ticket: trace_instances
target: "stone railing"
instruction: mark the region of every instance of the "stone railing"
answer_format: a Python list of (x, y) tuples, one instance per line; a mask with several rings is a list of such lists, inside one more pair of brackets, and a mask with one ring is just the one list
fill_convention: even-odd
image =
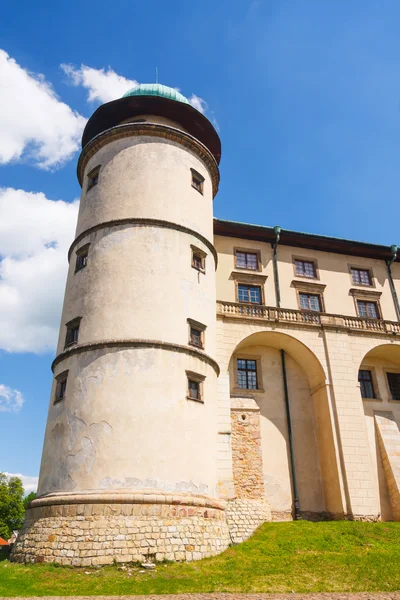
[(299, 324), (309, 326), (319, 326), (341, 328), (353, 331), (357, 331), (390, 334), (400, 334), (400, 323), (378, 319), (372, 319), (331, 314), (282, 308), (270, 307), (265, 306), (221, 301), (217, 301), (217, 313), (226, 317), (239, 318), (246, 318), (273, 322)]

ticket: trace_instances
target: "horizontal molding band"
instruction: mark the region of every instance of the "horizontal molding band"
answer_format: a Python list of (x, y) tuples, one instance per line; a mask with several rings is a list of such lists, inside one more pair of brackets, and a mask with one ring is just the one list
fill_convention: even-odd
[(218, 363), (208, 355), (199, 350), (187, 346), (155, 340), (146, 340), (140, 339), (138, 340), (103, 340), (98, 342), (75, 345), (59, 354), (54, 360), (51, 367), (53, 373), (56, 366), (64, 360), (74, 355), (102, 349), (117, 348), (117, 349), (150, 348), (159, 349), (174, 352), (184, 353), (199, 359), (208, 364), (212, 367), (219, 377), (220, 369)]
[(78, 235), (71, 245), (68, 252), (68, 260), (70, 260), (73, 251), (77, 244), (90, 234), (103, 229), (127, 225), (146, 227), (156, 227), (170, 229), (182, 232), (197, 238), (200, 241), (210, 250), (214, 258), (215, 264), (215, 268), (217, 268), (218, 260), (216, 249), (210, 241), (201, 234), (189, 228), (179, 224), (163, 220), (147, 218), (124, 218), (100, 223), (84, 231)]
[(194, 153), (201, 159), (210, 172), (214, 198), (218, 190), (219, 180), (219, 170), (218, 165), (214, 157), (207, 147), (194, 137), (187, 133), (179, 129), (169, 126), (156, 123), (129, 123), (118, 125), (106, 130), (93, 138), (83, 149), (80, 155), (77, 166), (77, 174), (78, 180), (81, 186), (83, 181), (84, 171), (90, 158), (103, 147), (107, 144), (113, 141), (128, 137), (137, 136), (156, 137), (161, 138), (178, 143)]
[(34, 499), (30, 504), (29, 508), (37, 508), (43, 506), (61, 505), (82, 504), (162, 504), (177, 505), (201, 507), (225, 510), (226, 506), (226, 502), (213, 498), (201, 495), (195, 495), (170, 492), (166, 493), (160, 490), (148, 491), (127, 492), (126, 490), (116, 490), (114, 491), (101, 491), (82, 493), (63, 493), (51, 494)]

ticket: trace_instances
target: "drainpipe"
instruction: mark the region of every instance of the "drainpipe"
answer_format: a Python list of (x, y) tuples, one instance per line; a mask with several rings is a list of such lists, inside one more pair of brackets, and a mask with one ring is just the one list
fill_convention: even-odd
[[(288, 432), (289, 452), (290, 458), (292, 486), (294, 499), (294, 519), (297, 520), (300, 518), (300, 509), (295, 467), (294, 454), (291, 419), (289, 393), (288, 388), (285, 356), (285, 352), (282, 348), (280, 351), (282, 368), (285, 404)], [(276, 238), (273, 248), (273, 259), (276, 302), (277, 308), (280, 308), (280, 290), (277, 257), (277, 247), (280, 241), (281, 228), (278, 226), (274, 226), (274, 231)]]
[(400, 306), (399, 301), (395, 287), (391, 269), (391, 266), (397, 257), (398, 248), (396, 244), (391, 246), (392, 258), (390, 261), (386, 261), (388, 272), (391, 290), (395, 306), (398, 321), (400, 321)]

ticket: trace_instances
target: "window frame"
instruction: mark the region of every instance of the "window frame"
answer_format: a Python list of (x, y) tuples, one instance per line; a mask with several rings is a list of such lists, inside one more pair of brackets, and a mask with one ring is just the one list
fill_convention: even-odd
[[(189, 318), (187, 319), (188, 327), (188, 344), (196, 348), (203, 350), (205, 347), (205, 331), (207, 326), (195, 320)], [(194, 329), (200, 333), (200, 346), (192, 342), (192, 329)]]
[[(358, 318), (374, 320), (383, 320), (383, 316), (381, 307), (380, 302), (380, 298), (383, 292), (374, 291), (362, 290), (354, 288), (350, 288), (350, 293), (353, 297), (355, 308), (355, 313)], [(374, 302), (377, 307), (377, 318), (367, 317), (361, 316), (359, 312), (358, 301), (369, 302)]]
[(400, 379), (400, 370), (399, 370), (395, 368), (384, 368), (385, 379), (388, 392), (388, 401), (391, 402), (396, 403), (396, 404), (400, 403), (400, 399), (398, 400), (393, 398), (392, 395), (391, 389), (390, 387), (388, 374), (397, 375)]
[(204, 195), (204, 186), (205, 178), (203, 175), (193, 168), (190, 169), (191, 173), (191, 186), (202, 195)]
[[(199, 272), (205, 274), (206, 270), (206, 261), (207, 253), (199, 248), (193, 245), (191, 245), (191, 267)], [(195, 254), (199, 256), (201, 260), (201, 268), (194, 264), (194, 260)]]
[(85, 264), (80, 266), (78, 266), (78, 262), (79, 260), (82, 256), (87, 258), (89, 253), (89, 251), (90, 243), (88, 243), (76, 250), (76, 252), (75, 273), (82, 270), (82, 269), (86, 268), (87, 264), (87, 259)]
[[(250, 395), (264, 392), (262, 372), (261, 355), (256, 355), (239, 353), (233, 355), (230, 370), (230, 374), (232, 375), (231, 382), (231, 394), (237, 397)], [(257, 388), (253, 389), (245, 388), (239, 388), (238, 385), (239, 381), (238, 366), (238, 360), (252, 360), (256, 362), (256, 370)]]
[(99, 175), (101, 167), (101, 165), (98, 165), (92, 169), (91, 170), (87, 175), (87, 183), (86, 192), (87, 192), (97, 185), (99, 181)]
[[(242, 304), (254, 306), (260, 306), (264, 305), (263, 288), (262, 284), (256, 283), (237, 281), (236, 284), (236, 302)], [(258, 288), (260, 291), (260, 302), (253, 302), (250, 300), (245, 301), (239, 299), (239, 290), (240, 286), (244, 286), (248, 288)], [(249, 292), (248, 295), (249, 298)]]
[[(186, 399), (191, 401), (200, 403), (204, 405), (204, 382), (206, 378), (204, 375), (187, 370), (186, 371)], [(197, 398), (192, 397), (189, 392), (190, 386), (189, 388), (191, 382), (198, 384), (199, 397)]]
[[(321, 314), (326, 312), (325, 305), (324, 296), (324, 292), (326, 285), (319, 283), (314, 283), (302, 281), (293, 280), (292, 285), (296, 290), (297, 301), (298, 309), (303, 312), (311, 312), (317, 314)], [(302, 308), (300, 300), (300, 294), (313, 295), (319, 296), (320, 311), (316, 311), (311, 309), (306, 309)]]
[[(371, 367), (362, 365), (359, 369), (358, 374), (358, 381), (360, 388), (361, 398), (364, 400), (378, 400), (376, 384), (376, 379), (374, 376), (373, 370)], [(363, 392), (363, 380), (360, 379), (360, 372), (370, 373), (370, 378), (369, 383), (371, 384), (372, 392), (372, 396), (365, 395), (361, 392)]]
[[(237, 269), (251, 273), (258, 273), (262, 271), (261, 252), (259, 249), (244, 248), (238, 247), (234, 247), (233, 252), (234, 250), (234, 268)], [(238, 266), (237, 261), (237, 253), (251, 254), (256, 256), (257, 265), (256, 269), (246, 267)]]
[[(357, 315), (359, 318), (373, 320), (382, 320), (382, 316), (381, 315), (379, 302), (377, 300), (371, 299), (356, 298), (355, 301), (356, 305)], [(362, 302), (366, 304), (373, 304), (376, 306), (376, 310), (377, 316), (375, 317), (368, 316), (368, 314), (364, 316), (360, 314), (359, 303), (360, 302)], [(367, 308), (366, 311), (367, 313)]]
[[(55, 377), (55, 383), (56, 381), (54, 396), (53, 405), (55, 405), (61, 402), (65, 401), (66, 397), (67, 387), (68, 374), (69, 372), (70, 371), (66, 370)], [(61, 387), (64, 383), (65, 384), (64, 393), (62, 397), (61, 398), (59, 394)]]
[[(293, 266), (294, 276), (303, 279), (311, 280), (313, 281), (320, 280), (320, 276), (317, 259), (301, 256), (297, 256), (292, 256), (292, 260)], [(297, 273), (296, 264), (297, 261), (300, 261), (304, 263), (311, 263), (313, 266), (314, 276), (305, 275), (301, 275)]]
[[(321, 294), (317, 292), (310, 292), (302, 290), (299, 290), (298, 293), (299, 309), (302, 311), (317, 313), (319, 313), (323, 312), (322, 309), (322, 303)], [(316, 310), (312, 308), (308, 307), (309, 308), (304, 308), (301, 304), (301, 295), (309, 297), (314, 297), (318, 298), (319, 310)]]
[[(356, 285), (367, 289), (376, 288), (375, 277), (374, 279), (373, 271), (371, 267), (362, 266), (353, 264), (349, 264), (348, 266), (350, 278), (352, 285)], [(370, 283), (368, 284), (360, 283), (356, 283), (353, 278), (353, 270), (358, 271), (364, 271), (368, 272), (369, 279)]]
[[(81, 319), (83, 317), (76, 317), (70, 321), (65, 324), (66, 330), (64, 349), (70, 348), (70, 347), (78, 344), (79, 336), (80, 325)], [(76, 340), (68, 341), (70, 332), (77, 330), (77, 335)]]

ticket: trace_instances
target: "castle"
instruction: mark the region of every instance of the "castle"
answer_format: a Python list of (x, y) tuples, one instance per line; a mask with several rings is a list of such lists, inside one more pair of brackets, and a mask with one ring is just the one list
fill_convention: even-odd
[(246, 538), (263, 522), (271, 520), (307, 519), (400, 520), (400, 314), (398, 297), (400, 270), (396, 248), (254, 225), (213, 219), (213, 201), (219, 187), (220, 138), (211, 123), (176, 90), (155, 83), (136, 87), (120, 99), (100, 106), (86, 124), (77, 171), (82, 192), (76, 235), (69, 252), (69, 269), (45, 437), (37, 498), (31, 504), (11, 558), (17, 561), (46, 561), (85, 566), (151, 559), (194, 560), (213, 555)]

